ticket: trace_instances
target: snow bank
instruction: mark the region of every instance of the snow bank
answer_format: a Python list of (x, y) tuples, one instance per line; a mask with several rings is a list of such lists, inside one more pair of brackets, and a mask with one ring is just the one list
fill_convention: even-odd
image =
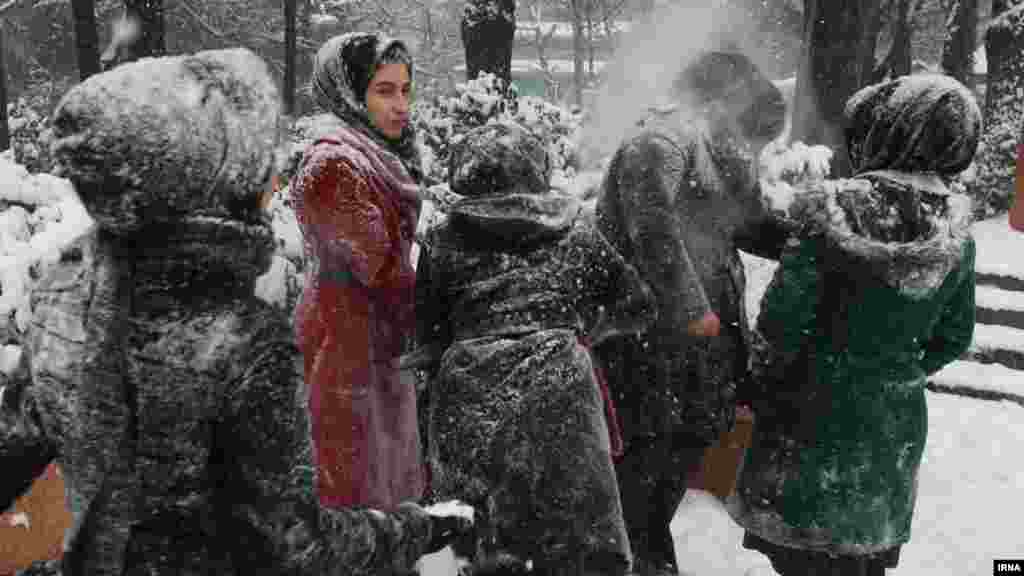
[(910, 541), (902, 550), (899, 568), (886, 573), (895, 576), (956, 575), (979, 576), (992, 574), (992, 558), (1018, 558), (1024, 555), (1024, 545), (1019, 528), (1020, 518), (1024, 517), (1024, 499), (1020, 499), (1020, 490), (1024, 483), (1024, 468), (1019, 457), (1020, 438), (1024, 437), (1024, 408), (1010, 402), (994, 402), (949, 395), (929, 393), (927, 397), (929, 416), (928, 438), (919, 476), (918, 495)]
[(973, 226), (972, 231), (977, 244), (976, 269), (978, 273), (1009, 277), (1024, 280), (1024, 234), (1016, 233), (1010, 229), (1007, 216), (1003, 216), (978, 222)]
[(742, 547), (743, 529), (730, 518), (723, 505), (714, 495), (701, 490), (689, 490), (682, 500), (669, 527), (674, 537), (676, 558), (682, 576), (731, 575), (776, 575), (767, 557), (756, 551), (747, 550)]
[(980, 390), (1012, 394), (1019, 396), (1024, 396), (1024, 374), (1020, 371), (1011, 369), (998, 363), (988, 364), (959, 360), (951, 363), (928, 379), (943, 387)]
[(801, 187), (826, 178), (829, 173), (833, 152), (830, 148), (820, 145), (809, 146), (799, 141), (789, 144), (777, 140), (765, 148), (761, 155), (759, 165), (759, 177), (761, 182), (763, 198), (771, 210), (786, 212)]
[(12, 161), (10, 153), (0, 154), (0, 334), (2, 350), (0, 357), (0, 372), (8, 376), (16, 369), (20, 355), (17, 338), (25, 329), (30, 318), (29, 294), (36, 281), (44, 274), (47, 267), (58, 261), (62, 250), (89, 229), (93, 222), (79, 200), (70, 182), (47, 174), (30, 174), (26, 168)]

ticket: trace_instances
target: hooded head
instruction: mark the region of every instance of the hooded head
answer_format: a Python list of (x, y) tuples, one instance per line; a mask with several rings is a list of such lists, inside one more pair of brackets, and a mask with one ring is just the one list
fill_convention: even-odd
[[(368, 107), (367, 93), (377, 73), (382, 70), (402, 76), (389, 83), (388, 89), (401, 91), (403, 86), (393, 85), (406, 80), (412, 83), (414, 69), (411, 55), (404, 43), (377, 33), (354, 32), (337, 36), (329, 40), (320, 48), (315, 57), (312, 84), (313, 92), (318, 104), (338, 117), (350, 127), (362, 133), (399, 157), (409, 174), (418, 182), (422, 177), (419, 153), (415, 143), (415, 132), (407, 120), (399, 133), (389, 135), (394, 127), (390, 126), (382, 128), (381, 123), (390, 123), (387, 101), (376, 105), (376, 100)], [(394, 94), (395, 99), (409, 98), (407, 94)], [(397, 68), (386, 67), (394, 64), (401, 65)]]
[(852, 167), (855, 173), (877, 170), (890, 170), (919, 173), (932, 173), (945, 177), (951, 177), (966, 169), (972, 162), (980, 140), (982, 115), (974, 97), (966, 87), (951, 77), (937, 74), (926, 74), (903, 77), (867, 87), (857, 92), (848, 100), (845, 110), (846, 121), (845, 134)]
[(864, 266), (906, 294), (926, 295), (937, 288), (961, 258), (964, 243), (969, 236), (970, 200), (964, 195), (951, 192), (944, 181), (971, 164), (979, 138), (981, 116), (972, 93), (952, 78), (935, 75), (902, 77), (862, 89), (848, 100), (846, 136), (856, 176), (852, 179), (826, 182), (822, 193), (807, 195), (799, 204), (798, 211), (823, 226), (831, 246), (846, 257), (832, 261)]
[(516, 123), (492, 123), (475, 129), (466, 134), (452, 150), (449, 168), (449, 183), (452, 191), (464, 198), (452, 205), (451, 216), (453, 224), (470, 229), (473, 234), (498, 239), (503, 243), (520, 244), (559, 236), (567, 230), (578, 212), (579, 205), (572, 195), (550, 188), (551, 162), (543, 140)]
[(710, 118), (711, 123), (718, 127), (736, 131), (749, 141), (759, 146), (766, 144), (779, 136), (784, 128), (786, 109), (785, 100), (780, 90), (744, 55), (739, 53), (713, 51), (703, 53), (683, 70), (674, 82), (673, 91), (677, 99), (699, 111), (700, 115)]
[(244, 266), (246, 275), (260, 271), (267, 265), (275, 243), (268, 215), (261, 205), (278, 164), (280, 97), (265, 62), (249, 50), (233, 49), (141, 60), (125, 64), (79, 83), (64, 96), (54, 112), (52, 148), (56, 174), (70, 179), (89, 213), (103, 231), (129, 240), (123, 244), (137, 246), (137, 257), (158, 258), (174, 253), (176, 259), (193, 261), (196, 269), (210, 270), (215, 259), (238, 272)]

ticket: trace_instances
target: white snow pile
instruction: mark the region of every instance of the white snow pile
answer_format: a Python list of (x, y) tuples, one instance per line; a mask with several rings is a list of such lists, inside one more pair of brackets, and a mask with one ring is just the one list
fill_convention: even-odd
[(760, 157), (759, 175), (763, 198), (772, 211), (787, 212), (794, 197), (801, 188), (813, 182), (819, 182), (825, 179), (829, 173), (833, 150), (823, 145), (809, 146), (799, 141), (787, 145), (778, 140), (766, 146)]
[(26, 166), (29, 171), (34, 173), (48, 170), (50, 161), (48, 144), (51, 131), (48, 117), (40, 113), (24, 98), (19, 98), (14, 102), (10, 103), (8, 107), (8, 125), (10, 136), (10, 142), (14, 160), (18, 163)]
[(35, 282), (42, 276), (48, 266), (59, 261), (61, 250), (89, 229), (93, 222), (78, 198), (70, 182), (47, 174), (30, 174), (24, 166), (15, 163), (11, 158), (11, 151), (0, 154), (0, 339), (0, 370), (9, 376), (17, 366), (20, 355), (17, 338), (26, 329), (30, 316), (28, 295)]
[(489, 123), (514, 121), (539, 135), (547, 144), (555, 173), (561, 172), (567, 177), (574, 176), (582, 116), (569, 112), (542, 99), (530, 96), (504, 96), (499, 81), (493, 74), (481, 74), (476, 80), (458, 84), (453, 95), (436, 97), (431, 101), (417, 103), (413, 111), (413, 122), (422, 140), (426, 176), (437, 182), (447, 181), (449, 154), (452, 146), (458, 143), (466, 132)]

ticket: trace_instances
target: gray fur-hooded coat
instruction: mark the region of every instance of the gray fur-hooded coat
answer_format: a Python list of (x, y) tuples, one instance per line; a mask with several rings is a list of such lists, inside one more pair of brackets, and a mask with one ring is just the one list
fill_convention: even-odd
[(55, 112), (55, 155), (61, 174), (71, 179), (98, 227), (78, 242), (40, 282), (32, 297), (33, 318), (26, 339), (27, 376), (5, 390), (0, 416), (0, 510), (8, 507), (54, 459), (64, 471), (67, 504), (73, 517), (61, 561), (46, 567), (68, 576), (309, 574), (372, 575), (408, 572), (432, 539), (432, 521), (420, 508), (410, 504), (389, 515), (369, 510), (327, 510), (316, 503), (306, 396), (288, 315), (253, 296), (254, 280), (268, 267), (275, 240), (257, 199), (271, 174), (279, 100), (265, 63), (247, 50), (230, 50), (139, 61), (93, 77), (68, 92)]
[(448, 222), (433, 231), (419, 262), (417, 316), (420, 343), (434, 350), (430, 389), (430, 447), (434, 494), (459, 498), (479, 506), (487, 518), (477, 522), (493, 532), (498, 550), (565, 570), (581, 552), (589, 569), (611, 574), (628, 566), (630, 555), (613, 461), (607, 406), (604, 402), (587, 341), (618, 331), (635, 332), (653, 320), (653, 301), (648, 289), (580, 210), (580, 202), (569, 194), (549, 188), (550, 163), (542, 143), (519, 126), (496, 124), (472, 131), (453, 155), (450, 175), (453, 190), (464, 197), (451, 205)]

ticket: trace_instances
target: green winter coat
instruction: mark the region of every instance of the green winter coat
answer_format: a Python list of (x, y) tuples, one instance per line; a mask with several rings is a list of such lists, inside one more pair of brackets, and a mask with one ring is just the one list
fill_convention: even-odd
[(966, 198), (950, 193), (938, 177), (874, 171), (850, 180), (827, 183), (826, 192), (804, 203), (804, 234), (787, 248), (763, 300), (759, 326), (771, 350), (762, 370), (763, 393), (756, 403), (757, 422), (751, 448), (747, 451), (729, 507), (734, 519), (750, 532), (777, 545), (841, 555), (868, 555), (905, 543), (909, 537), (919, 469), (927, 433), (926, 377), (961, 355), (972, 341), (974, 322), (974, 243), (969, 234)]

